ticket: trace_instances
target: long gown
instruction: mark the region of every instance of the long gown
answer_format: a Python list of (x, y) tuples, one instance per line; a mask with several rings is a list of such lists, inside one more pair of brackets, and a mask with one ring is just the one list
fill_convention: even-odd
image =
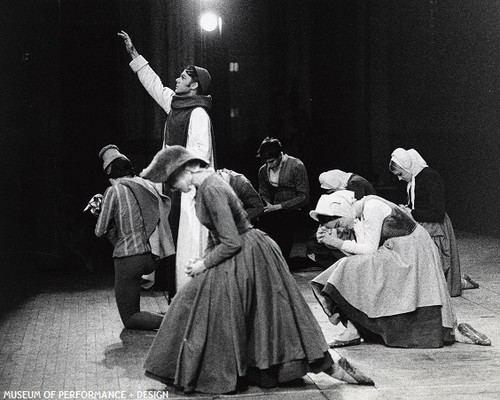
[(384, 219), (382, 227), (381, 245), (374, 253), (354, 255), (343, 258), (312, 280), (313, 291), (327, 315), (340, 314), (342, 319), (347, 319), (353, 322), (363, 334), (374, 334), (380, 337), (387, 346), (414, 348), (436, 348), (454, 342), (453, 329), (456, 321), (437, 249), (427, 231), (396, 205), (376, 196), (367, 196), (362, 199), (363, 207), (370, 201), (383, 202), (391, 207), (391, 214)]
[(415, 203), (412, 211), (412, 215), (416, 221), (420, 223), (428, 232), (439, 250), (442, 263), (442, 267), (445, 274), (449, 292), (452, 297), (460, 296), (462, 294), (461, 281), (461, 267), (458, 247), (452, 223), (448, 215), (445, 211), (445, 185), (439, 173), (431, 168), (426, 167), (415, 176)]
[(238, 382), (242, 378), (253, 384), (268, 387), (298, 378), (309, 372), (318, 373), (332, 367), (332, 360), (322, 331), (300, 292), (276, 243), (265, 233), (252, 227), (234, 192), (226, 182), (214, 173), (208, 176), (197, 191), (196, 208), (199, 219), (210, 231), (210, 242), (205, 258), (206, 271), (190, 280), (177, 294), (170, 306), (151, 347), (145, 363), (146, 375), (162, 382), (175, 385), (187, 392), (226, 393), (236, 390)]

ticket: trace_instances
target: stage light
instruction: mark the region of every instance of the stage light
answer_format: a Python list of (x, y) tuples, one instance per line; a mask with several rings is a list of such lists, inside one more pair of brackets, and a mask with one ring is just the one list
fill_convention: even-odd
[(218, 16), (211, 12), (207, 12), (202, 15), (200, 19), (200, 24), (203, 30), (210, 32), (214, 30), (218, 27), (220, 18)]

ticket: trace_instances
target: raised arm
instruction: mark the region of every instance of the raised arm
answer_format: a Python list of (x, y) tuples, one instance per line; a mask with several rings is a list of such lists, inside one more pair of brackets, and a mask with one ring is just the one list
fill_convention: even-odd
[(122, 31), (117, 34), (124, 40), (124, 44), (127, 51), (130, 56), (131, 56), (132, 60), (140, 56), (139, 55), (139, 54), (135, 48), (130, 37), (125, 31), (121, 30)]
[(129, 35), (123, 30), (117, 34), (124, 40), (125, 47), (132, 60), (129, 64), (131, 68), (137, 75), (141, 83), (150, 95), (164, 110), (168, 114), (171, 110), (171, 102), (172, 98), (175, 93), (173, 90), (163, 85), (162, 81), (159, 77), (153, 70), (145, 58), (139, 54), (135, 48)]

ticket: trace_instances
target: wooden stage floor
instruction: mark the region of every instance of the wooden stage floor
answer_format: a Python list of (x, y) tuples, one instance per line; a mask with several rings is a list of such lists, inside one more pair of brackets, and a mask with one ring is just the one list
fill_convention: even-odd
[[(165, 393), (165, 386), (144, 376), (142, 364), (154, 336), (154, 332), (123, 330), (114, 299), (112, 274), (67, 270), (40, 271), (28, 274), (16, 271), (15, 265), (3, 279), (0, 325), (0, 398), (50, 398), (54, 399), (85, 398), (113, 395), (128, 399), (151, 398), (182, 398), (303, 399), (382, 400), (409, 399), (413, 400), (436, 399), (500, 399), (500, 238), (485, 237), (458, 232), (458, 236), (463, 270), (480, 283), (479, 289), (465, 291), (462, 297), (452, 299), (459, 322), (467, 322), (490, 337), (493, 346), (485, 347), (457, 343), (443, 348), (426, 350), (388, 348), (378, 344), (369, 343), (336, 350), (375, 381), (375, 388), (345, 384), (323, 374), (310, 374), (301, 381), (271, 390), (252, 387), (237, 395), (227, 396), (187, 395), (171, 389)], [(293, 272), (303, 294), (318, 320), (328, 340), (335, 331), (313, 297), (308, 283), (320, 270), (305, 269)], [(142, 309), (154, 311), (165, 311), (168, 306), (164, 291), (143, 292)], [(294, 250), (297, 256), (303, 251), (299, 243)]]

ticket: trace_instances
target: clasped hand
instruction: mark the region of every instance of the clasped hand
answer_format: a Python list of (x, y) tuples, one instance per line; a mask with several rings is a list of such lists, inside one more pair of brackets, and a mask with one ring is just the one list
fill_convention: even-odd
[(334, 228), (327, 228), (321, 225), (316, 232), (316, 238), (319, 243), (323, 243), (329, 247), (336, 248), (341, 248), (343, 241), (337, 237), (337, 230)]
[(206, 268), (204, 264), (204, 260), (202, 259), (193, 259), (188, 262), (188, 264), (185, 269), (185, 272), (188, 276), (193, 277), (202, 273), (206, 271)]

